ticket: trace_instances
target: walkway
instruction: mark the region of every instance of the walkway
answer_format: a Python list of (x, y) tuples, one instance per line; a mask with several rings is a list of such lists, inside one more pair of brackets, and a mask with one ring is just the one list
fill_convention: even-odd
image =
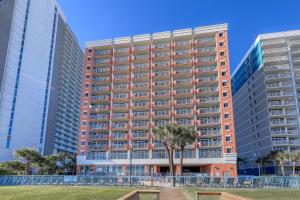
[(181, 191), (180, 189), (176, 188), (161, 188), (160, 196), (159, 199), (162, 200), (187, 200), (187, 199)]

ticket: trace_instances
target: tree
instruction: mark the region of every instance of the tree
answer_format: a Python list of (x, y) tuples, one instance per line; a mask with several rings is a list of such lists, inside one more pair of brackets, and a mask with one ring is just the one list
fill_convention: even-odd
[[(168, 125), (155, 127), (153, 131), (155, 139), (161, 141), (163, 144), (166, 150), (168, 156), (170, 173), (171, 176), (174, 176), (174, 157), (173, 159), (174, 150), (176, 146), (176, 138), (175, 138), (178, 127), (177, 125), (169, 124)], [(173, 180), (173, 185), (174, 187), (175, 183)]]
[(288, 153), (284, 151), (279, 151), (276, 153), (275, 160), (277, 160), (279, 165), (280, 166), (282, 175), (285, 176), (285, 172), (284, 167), (285, 162), (288, 158)]
[(71, 155), (66, 153), (61, 153), (56, 156), (58, 156), (57, 161), (57, 173), (60, 174), (67, 174), (74, 175), (76, 172), (76, 157), (75, 155)]
[(9, 162), (0, 163), (0, 175), (24, 175), (26, 172), (26, 168), (25, 164), (19, 161), (7, 161)]
[(180, 150), (180, 176), (182, 176), (183, 170), (183, 159), (184, 149), (188, 143), (189, 144), (195, 142), (196, 135), (196, 131), (192, 128), (191, 127), (179, 126), (176, 131), (175, 140), (176, 145)]
[(292, 151), (294, 152), (290, 152), (288, 155), (288, 159), (292, 164), (292, 172), (293, 176), (295, 176), (295, 172), (296, 164), (300, 159), (300, 152), (298, 151)]
[(32, 169), (33, 165), (40, 166), (43, 161), (43, 157), (40, 154), (40, 153), (32, 149), (30, 149), (24, 148), (26, 149), (21, 149), (16, 151), (15, 153), (16, 157), (20, 158), (25, 162), (26, 166), (26, 174), (28, 175), (32, 174)]

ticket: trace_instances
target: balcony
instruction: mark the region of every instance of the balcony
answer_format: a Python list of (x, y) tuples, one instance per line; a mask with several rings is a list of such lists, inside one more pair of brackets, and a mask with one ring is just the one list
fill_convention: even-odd
[(190, 50), (176, 50), (173, 54), (173, 55), (175, 59), (190, 58), (192, 57), (192, 51)]
[(115, 55), (129, 55), (130, 51), (130, 48), (129, 47), (125, 47), (123, 48), (115, 48), (115, 52), (114, 50)]
[(89, 150), (94, 151), (107, 151), (108, 149), (108, 145), (106, 144), (96, 144), (92, 145), (89, 145)]
[(169, 42), (165, 42), (167, 43), (156, 43), (153, 45), (153, 49), (154, 51), (161, 50), (166, 50), (170, 49), (171, 46)]
[(290, 44), (292, 47), (296, 46), (300, 46), (300, 40), (292, 40), (291, 42), (290, 40)]
[(213, 36), (209, 36), (211, 37), (204, 37), (196, 38), (195, 41), (195, 45), (198, 46), (212, 46), (216, 44), (216, 38)]
[(173, 64), (175, 68), (182, 67), (192, 67), (192, 63), (193, 64), (191, 59), (181, 59), (179, 60), (175, 60)]
[(89, 135), (89, 139), (90, 141), (107, 140), (109, 139), (109, 134), (107, 133), (105, 134), (91, 134)]
[(265, 55), (272, 54), (273, 55), (275, 53), (287, 53), (288, 52), (288, 48), (286, 47), (279, 47), (281, 48), (276, 48), (264, 49), (263, 52)]
[(273, 39), (269, 40), (262, 41), (262, 43), (261, 43), (264, 48), (272, 48), (274, 46), (281, 46), (286, 45), (286, 39)]
[(198, 85), (216, 85), (214, 84), (218, 83), (218, 77), (216, 76), (204, 76), (206, 77), (201, 77), (197, 80), (199, 80), (197, 84)]
[(198, 68), (197, 69), (199, 73), (199, 76), (206, 75), (217, 74), (218, 70), (217, 71), (217, 66), (213, 65), (214, 66), (201, 66)]
[(212, 46), (202, 47), (195, 49), (195, 56), (200, 56), (198, 55), (205, 56), (216, 56), (217, 52), (216, 51), (216, 46), (214, 45)]
[(207, 66), (216, 65), (217, 63), (217, 61), (216, 56), (209, 56), (205, 57), (200, 57), (195, 59), (195, 65), (198, 66)]
[(100, 57), (105, 57), (112, 56), (112, 51), (113, 53), (112, 49), (95, 49), (94, 52), (94, 56), (97, 57), (102, 58)]
[(299, 64), (300, 62), (300, 57), (293, 57), (292, 60), (294, 64)]
[(148, 143), (137, 143), (133, 142), (132, 145), (133, 149), (136, 150), (141, 150), (148, 149), (149, 146)]
[(288, 140), (290, 141), (286, 140), (273, 140), (273, 145), (276, 146), (295, 146), (299, 144), (297, 142), (293, 140)]
[(128, 147), (127, 143), (123, 143), (121, 144), (117, 143), (112, 143), (111, 146), (110, 150), (111, 149), (112, 151), (123, 150), (127, 150), (128, 148)]
[(159, 61), (170, 60), (170, 52), (168, 51), (164, 52), (166, 51), (160, 51), (158, 52), (154, 52), (152, 56), (153, 60), (155, 61)]
[(270, 113), (270, 116), (276, 116), (274, 117), (279, 116), (293, 116), (297, 114), (298, 113), (294, 110), (289, 111), (277, 110), (272, 110), (268, 113)]
[(213, 107), (209, 108), (200, 108), (200, 116), (208, 116), (219, 115), (220, 113), (220, 108), (218, 107)]
[(125, 133), (120, 133), (122, 134), (118, 133), (113, 133), (110, 135), (110, 139), (113, 140), (127, 140), (128, 139), (128, 135)]
[(266, 77), (266, 81), (278, 81), (278, 79), (287, 79), (285, 80), (291, 79), (291, 75), (288, 73), (283, 73), (281, 74), (267, 74)]
[(203, 137), (207, 138), (208, 137), (217, 137), (221, 136), (221, 131), (219, 130), (210, 130), (206, 131), (200, 131), (200, 136), (198, 136), (202, 138)]
[(289, 91), (283, 91), (279, 92), (268, 92), (267, 94), (268, 98), (273, 99), (279, 99), (293, 97), (294, 95), (294, 93)]
[(133, 132), (132, 135), (132, 140), (149, 139), (148, 138), (148, 133), (146, 132)]
[(114, 57), (114, 63), (117, 64), (129, 64), (130, 62), (130, 57), (128, 56), (124, 56), (120, 57)]
[(210, 96), (214, 95), (218, 95), (219, 92), (218, 87), (200, 87), (199, 89), (198, 87), (199, 93), (196, 95), (201, 96), (206, 96), (206, 95)]
[(200, 101), (201, 106), (206, 106), (218, 104), (220, 103), (220, 101), (219, 97), (202, 97), (199, 99)]
[(277, 89), (282, 89), (286, 88), (288, 89), (294, 86), (289, 82), (278, 82), (276, 83), (270, 83), (266, 85), (267, 89), (271, 90), (274, 89), (279, 90)]
[(291, 101), (270, 101), (268, 105), (271, 107), (286, 107), (295, 106), (295, 102)]
[(297, 129), (293, 130), (271, 130), (271, 134), (274, 136), (278, 137), (283, 136), (283, 137), (288, 136), (288, 137), (292, 136), (297, 137), (299, 136), (299, 133)]
[(218, 119), (200, 119), (200, 127), (213, 127), (219, 125), (220, 125), (220, 120)]
[(199, 144), (199, 148), (212, 148), (221, 147), (222, 145), (221, 141), (201, 141), (197, 144)]
[(173, 43), (173, 47), (176, 49), (181, 48), (190, 48), (192, 43), (191, 40), (179, 40), (181, 41), (176, 41)]
[(148, 45), (142, 45), (138, 46), (134, 46), (133, 50), (135, 51), (133, 52), (139, 52), (137, 53), (144, 52), (148, 52), (150, 50), (150, 46)]
[(285, 71), (290, 69), (289, 65), (287, 64), (283, 64), (285, 65), (273, 65), (265, 66), (265, 68), (264, 68), (266, 72), (272, 72)]
[(297, 120), (281, 119), (276, 119), (278, 120), (272, 119), (274, 120), (270, 120), (270, 125), (273, 126), (298, 126), (298, 122)]
[(150, 57), (149, 54), (137, 54), (133, 56), (133, 62), (139, 62), (140, 63), (145, 62), (149, 62), (150, 61)]
[(289, 58), (288, 56), (274, 56), (272, 57), (266, 57), (264, 58), (264, 62), (266, 66), (269, 65), (280, 64), (284, 64), (288, 62)]

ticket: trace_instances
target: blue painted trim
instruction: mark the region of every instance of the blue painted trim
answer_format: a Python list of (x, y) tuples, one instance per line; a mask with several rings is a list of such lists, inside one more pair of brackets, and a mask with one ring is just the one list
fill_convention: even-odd
[(14, 90), (13, 97), (11, 112), (10, 117), (8, 132), (6, 146), (6, 148), (10, 148), (11, 138), (12, 134), (12, 130), (14, 122), (14, 118), (15, 114), (17, 97), (19, 85), (20, 73), (21, 72), (23, 56), (25, 41), (26, 36), (28, 19), (29, 13), (30, 4), (30, 0), (27, 0), (25, 15), (24, 25), (23, 30), (21, 45), (19, 56), (19, 58), (17, 72)]

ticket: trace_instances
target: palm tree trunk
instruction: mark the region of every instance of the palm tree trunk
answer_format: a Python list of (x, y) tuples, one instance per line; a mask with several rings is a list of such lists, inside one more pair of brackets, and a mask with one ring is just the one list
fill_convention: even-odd
[(284, 167), (284, 163), (282, 161), (280, 164), (282, 175), (283, 176), (285, 176)]
[(296, 162), (292, 162), (292, 166), (293, 170), (292, 168), (293, 172), (293, 176), (295, 176), (295, 172)]
[(180, 176), (184, 175), (183, 174), (183, 158), (184, 150), (181, 146), (181, 148), (180, 152), (181, 150), (180, 155)]

